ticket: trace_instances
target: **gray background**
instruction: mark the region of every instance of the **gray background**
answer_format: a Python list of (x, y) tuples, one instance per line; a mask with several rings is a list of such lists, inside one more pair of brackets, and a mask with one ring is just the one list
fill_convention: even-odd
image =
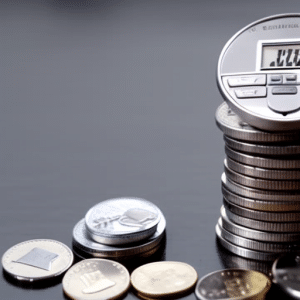
[[(215, 76), (218, 57), (226, 41), (241, 28), (258, 19), (274, 14), (300, 11), (299, 1), (191, 1), (187, 0), (115, 1), (92, 0), (52, 1), (0, 1), (0, 67), (0, 150), (0, 195), (1, 199), (0, 222), (0, 254), (17, 243), (30, 239), (47, 238), (58, 240), (71, 247), (72, 228), (90, 207), (105, 199), (126, 196), (142, 197), (158, 205), (165, 215), (167, 222), (167, 242), (160, 259), (185, 262), (192, 265), (201, 277), (210, 272), (226, 267), (231, 259), (216, 243), (214, 230), (222, 200), (220, 176), (222, 172), (224, 155), (222, 134), (215, 125), (214, 114), (222, 100), (217, 88)], [(61, 283), (57, 283), (47, 288), (40, 286), (20, 286), (2, 274), (0, 281), (1, 299), (64, 299)], [(137, 299), (131, 291), (125, 299)], [(184, 299), (195, 299), (195, 295), (191, 294)]]

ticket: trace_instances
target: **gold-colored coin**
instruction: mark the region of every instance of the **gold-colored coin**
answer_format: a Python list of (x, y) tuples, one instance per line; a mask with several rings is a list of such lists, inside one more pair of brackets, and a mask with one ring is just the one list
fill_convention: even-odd
[(159, 298), (179, 295), (186, 292), (194, 286), (197, 280), (197, 273), (195, 269), (189, 265), (185, 263), (179, 262), (165, 261), (160, 262), (156, 262), (147, 264), (140, 267), (133, 271), (131, 278), (131, 283), (141, 297)]
[(119, 298), (126, 293), (130, 286), (130, 277), (129, 273), (125, 267), (119, 263), (114, 261), (103, 259), (88, 259), (79, 262), (69, 269), (65, 275), (62, 282), (64, 293), (72, 299), (79, 300), (106, 300)]
[(271, 280), (265, 275), (257, 271), (238, 269), (228, 269), (224, 270), (218, 271), (209, 274), (199, 280), (197, 284), (195, 292), (198, 299), (203, 300), (212, 300), (210, 299), (219, 300), (263, 300), (265, 297), (271, 286)]

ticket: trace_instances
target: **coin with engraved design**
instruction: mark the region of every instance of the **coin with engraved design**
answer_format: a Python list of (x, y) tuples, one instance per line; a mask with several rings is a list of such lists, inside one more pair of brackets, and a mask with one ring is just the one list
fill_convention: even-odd
[(64, 293), (72, 299), (79, 300), (105, 300), (118, 298), (124, 295), (128, 290), (130, 286), (130, 276), (128, 270), (121, 264), (117, 262), (105, 259), (98, 259), (94, 258), (81, 261), (70, 268), (64, 277), (62, 282)]
[(176, 297), (189, 291), (195, 284), (197, 280), (197, 273), (195, 269), (186, 263), (169, 261), (161, 261), (152, 263), (146, 264), (134, 270), (131, 275), (131, 283), (138, 294), (147, 297), (159, 299), (166, 297)]
[(88, 211), (85, 217), (85, 221), (90, 237), (95, 241), (102, 244), (113, 245), (118, 245), (127, 244), (147, 239), (148, 238), (155, 233), (161, 215), (157, 206), (147, 200), (138, 198), (116, 198), (103, 201), (94, 206)]
[(160, 243), (164, 237), (166, 225), (166, 221), (160, 210), (160, 221), (154, 234), (146, 240), (137, 242), (133, 244), (113, 246), (114, 245), (105, 245), (94, 241), (90, 239), (86, 228), (84, 219), (80, 220), (75, 226), (73, 230), (73, 248), (79, 249), (88, 256), (90, 255), (95, 257), (110, 258), (123, 258), (142, 254), (151, 250), (157, 247)]
[(44, 279), (51, 279), (65, 272), (73, 263), (73, 253), (67, 246), (60, 242), (54, 240), (42, 239), (38, 239), (34, 240), (31, 240), (20, 243), (7, 250), (2, 257), (2, 264), (5, 271), (16, 279), (31, 282)]
[(198, 299), (203, 300), (238, 300), (255, 299), (260, 300), (264, 299), (271, 286), (271, 280), (265, 275), (257, 271), (238, 269), (226, 269), (224, 270), (216, 271), (205, 276), (199, 280), (196, 286), (195, 292)]

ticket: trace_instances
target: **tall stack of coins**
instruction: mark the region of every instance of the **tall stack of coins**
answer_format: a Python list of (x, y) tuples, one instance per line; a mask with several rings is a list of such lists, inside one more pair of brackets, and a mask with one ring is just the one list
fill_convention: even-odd
[(73, 230), (73, 250), (76, 255), (81, 258), (108, 258), (116, 260), (123, 260), (140, 257), (146, 257), (152, 254), (158, 250), (165, 234), (166, 222), (164, 216), (158, 207), (152, 203), (144, 199), (136, 198), (116, 198), (103, 201), (94, 206), (87, 212), (85, 217), (76, 224)]
[(216, 233), (220, 242), (227, 250), (240, 256), (257, 260), (271, 261), (277, 258), (280, 253), (300, 251), (300, 131), (278, 132), (265, 132), (248, 125), (228, 107), (225, 102), (218, 107), (216, 114), (216, 120), (218, 127), (224, 132), (225, 149), (226, 157), (224, 161), (224, 172), (222, 176), (222, 183), (223, 205), (221, 209), (221, 215), (216, 226)]

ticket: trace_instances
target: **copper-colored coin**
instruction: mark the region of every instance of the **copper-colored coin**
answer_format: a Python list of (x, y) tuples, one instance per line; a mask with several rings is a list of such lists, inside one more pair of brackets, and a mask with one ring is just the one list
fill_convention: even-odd
[(180, 262), (166, 261), (156, 262), (147, 264), (140, 267), (133, 271), (131, 278), (131, 283), (138, 293), (140, 295), (152, 298), (159, 298), (179, 295), (186, 292), (194, 286), (197, 280), (197, 273), (195, 269), (191, 266), (185, 263)]
[(227, 270), (222, 270), (211, 273), (200, 279), (197, 284), (195, 292), (198, 299), (203, 300), (245, 300), (256, 299), (254, 300), (264, 299), (271, 286), (271, 280), (265, 275), (257, 271), (238, 269), (225, 269)]

